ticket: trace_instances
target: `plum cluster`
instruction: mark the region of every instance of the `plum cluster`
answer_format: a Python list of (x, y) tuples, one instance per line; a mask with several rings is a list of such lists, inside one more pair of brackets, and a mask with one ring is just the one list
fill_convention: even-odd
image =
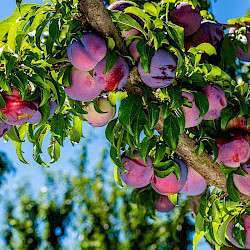
[(156, 203), (156, 208), (158, 211), (165, 212), (172, 210), (174, 206), (167, 196), (170, 195), (180, 193), (191, 196), (200, 194), (206, 190), (207, 186), (205, 179), (200, 175), (192, 168), (186, 165), (181, 159), (175, 158), (172, 160), (180, 166), (180, 171), (181, 175), (179, 180), (177, 180), (176, 176), (173, 172), (164, 178), (161, 178), (155, 175), (151, 158), (148, 156), (145, 163), (140, 156), (138, 151), (134, 151), (134, 158), (130, 158), (126, 153), (122, 157), (122, 161), (124, 168), (128, 171), (119, 170), (121, 178), (125, 184), (131, 187), (137, 188), (141, 188), (151, 184), (152, 188), (158, 193), (162, 195), (157, 204)]
[[(0, 128), (0, 137), (4, 136), (10, 130), (13, 125), (21, 125), (25, 123), (38, 124), (41, 120), (42, 115), (38, 109), (39, 107), (39, 100), (37, 99), (29, 101), (27, 100), (22, 100), (17, 88), (11, 85), (11, 95), (4, 91), (1, 93), (3, 98), (5, 102), (5, 107), (0, 107), (1, 111), (6, 119), (6, 120), (1, 119)], [(57, 102), (49, 100), (50, 110), (50, 114), (49, 119), (53, 116), (57, 108)]]

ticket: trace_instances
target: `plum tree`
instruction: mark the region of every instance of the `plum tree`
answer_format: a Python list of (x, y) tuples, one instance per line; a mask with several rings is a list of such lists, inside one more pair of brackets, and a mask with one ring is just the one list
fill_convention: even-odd
[(188, 164), (187, 168), (188, 168), (187, 180), (184, 186), (180, 192), (180, 193), (191, 196), (199, 195), (205, 191), (207, 187), (207, 184), (204, 178), (196, 171), (190, 166)]
[(91, 101), (100, 95), (102, 90), (97, 86), (93, 78), (90, 74), (90, 73), (86, 71), (82, 71), (75, 68), (72, 68), (71, 77), (71, 87), (64, 87), (65, 93), (71, 98), (75, 100), (86, 102)]
[(195, 101), (193, 95), (190, 93), (183, 91), (182, 94), (182, 96), (188, 100), (188, 102), (192, 104), (192, 107), (190, 107), (182, 106), (181, 108), (184, 114), (185, 118), (185, 128), (187, 128), (194, 127), (198, 125), (202, 122), (203, 118), (198, 119), (199, 117), (200, 112), (196, 105), (195, 106)]
[(116, 63), (109, 72), (109, 73), (105, 75), (105, 71), (106, 61), (105, 57), (101, 62), (100, 61), (94, 69), (93, 76), (95, 82), (98, 87), (104, 90), (108, 91), (112, 91), (117, 89), (121, 89), (125, 84), (129, 75), (129, 69), (128, 65), (125, 60), (121, 57), (119, 57), (117, 62)]
[(153, 174), (153, 170), (151, 158), (147, 157), (146, 161), (146, 165), (140, 156), (138, 151), (137, 151), (133, 154), (135, 158), (136, 159), (130, 158), (129, 158), (127, 154), (122, 157), (122, 161), (124, 168), (129, 172), (126, 172), (120, 169), (119, 170), (121, 177), (124, 183), (131, 187), (137, 188), (141, 188), (147, 186), (150, 182), (152, 178)]
[(84, 117), (89, 124), (95, 127), (100, 127), (104, 126), (110, 122), (113, 118), (116, 112), (116, 107), (111, 106), (107, 98), (103, 97), (99, 97), (101, 98), (98, 98), (98, 106), (103, 113), (99, 113), (95, 110), (94, 103), (92, 102), (87, 105), (85, 109), (88, 113), (83, 115), (85, 116)]
[(85, 71), (89, 71), (93, 69), (97, 64), (99, 62), (104, 58), (107, 52), (107, 46), (105, 42), (101, 37), (96, 34), (90, 33), (85, 33), (81, 39), (77, 38), (73, 38), (69, 45), (68, 44), (67, 54), (70, 61), (74, 66), (80, 70)]
[(156, 210), (160, 212), (169, 212), (176, 207), (175, 206), (169, 199), (168, 196), (161, 196), (156, 204)]
[(250, 196), (250, 168), (248, 166), (249, 162), (246, 163), (242, 165), (242, 170), (248, 174), (248, 176), (244, 176), (236, 174), (234, 176), (234, 183), (237, 189), (242, 193), (246, 195)]
[(5, 102), (6, 107), (1, 107), (2, 114), (8, 119), (4, 122), (10, 125), (20, 125), (26, 123), (31, 116), (36, 112), (38, 108), (35, 104), (36, 103), (30, 101), (22, 100), (18, 91), (17, 88), (13, 87), (11, 89), (12, 93), (8, 94), (7, 92), (3, 92), (2, 95)]
[(187, 2), (182, 2), (178, 4), (177, 4), (174, 9), (171, 10), (170, 15), (171, 20), (177, 25), (183, 27), (184, 29), (184, 35), (187, 36), (194, 34), (200, 27), (201, 25), (201, 20), (202, 20), (199, 9), (196, 7), (197, 8), (192, 8), (192, 6)]
[(249, 139), (248, 135), (239, 132), (235, 134), (231, 133), (226, 137), (221, 137), (216, 140), (216, 142), (218, 149), (218, 156), (217, 160), (218, 162), (222, 162), (226, 167), (239, 167), (241, 163), (245, 163), (249, 158), (250, 156)]
[(179, 193), (185, 184), (185, 183), (187, 179), (187, 167), (185, 163), (179, 159), (175, 158), (174, 157), (174, 161), (179, 165), (180, 169), (180, 178), (178, 181), (176, 175), (173, 173), (172, 173), (164, 178), (156, 177), (158, 176), (154, 175), (151, 181), (152, 188), (158, 193), (164, 195), (170, 195), (174, 194)]
[(138, 70), (140, 75), (143, 82), (149, 86), (155, 88), (161, 88), (165, 87), (169, 85), (173, 82), (175, 78), (175, 74), (177, 67), (176, 61), (174, 59), (172, 55), (168, 52), (162, 49), (158, 49), (154, 54), (152, 58), (150, 69), (150, 74), (146, 73), (143, 69), (140, 61), (138, 66)]
[(209, 105), (209, 109), (207, 113), (203, 117), (203, 119), (208, 120), (212, 120), (216, 119), (221, 116), (220, 115), (223, 108), (224, 109), (227, 105), (227, 103), (224, 92), (219, 86), (213, 85), (208, 85), (204, 88), (204, 92), (208, 99)]
[[(244, 227), (246, 235), (246, 240), (245, 245), (248, 250), (250, 247), (250, 216), (244, 214), (241, 219), (244, 224)], [(231, 220), (229, 224), (228, 225), (227, 230), (227, 234), (230, 240), (233, 245), (239, 248), (244, 248), (238, 244), (235, 240), (233, 236), (233, 227), (237, 225), (235, 225), (235, 220)]]

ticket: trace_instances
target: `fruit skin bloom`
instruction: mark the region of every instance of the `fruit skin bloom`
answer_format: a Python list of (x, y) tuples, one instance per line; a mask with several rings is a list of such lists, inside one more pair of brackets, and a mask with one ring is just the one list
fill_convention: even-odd
[(160, 197), (156, 205), (156, 210), (160, 212), (170, 212), (174, 207), (175, 209), (175, 205), (169, 200), (168, 196), (163, 196), (161, 197)]
[(128, 172), (126, 172), (120, 169), (119, 170), (121, 177), (124, 183), (131, 187), (138, 188), (140, 188), (148, 185), (150, 182), (153, 175), (153, 170), (151, 158), (148, 156), (146, 160), (146, 165), (140, 156), (138, 151), (136, 151), (133, 155), (139, 159), (133, 159), (129, 158), (126, 154), (122, 157), (122, 161), (123, 165)]

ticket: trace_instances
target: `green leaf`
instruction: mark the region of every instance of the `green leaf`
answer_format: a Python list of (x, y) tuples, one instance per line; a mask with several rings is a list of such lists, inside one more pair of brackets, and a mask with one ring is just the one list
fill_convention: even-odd
[(246, 234), (244, 224), (242, 220), (241, 221), (241, 216), (243, 215), (238, 215), (240, 216), (236, 216), (235, 221), (235, 223), (232, 231), (233, 235), (233, 237), (238, 244), (244, 248), (246, 248), (245, 244), (246, 240)]
[[(118, 56), (116, 52), (114, 51), (110, 51), (108, 50), (106, 55), (105, 64), (105, 70), (104, 75), (107, 75), (109, 72), (117, 62), (118, 60)], [(117, 87), (116, 85), (115, 88)]]
[(34, 160), (39, 164), (45, 167), (50, 167), (45, 163), (44, 163), (40, 155), (40, 150), (39, 150), (37, 145), (35, 145), (33, 149), (32, 155)]
[(146, 103), (148, 104), (148, 113), (149, 123), (149, 127), (152, 129), (154, 129), (155, 126), (158, 121), (160, 112), (159, 105), (155, 103), (150, 102)]
[(124, 167), (122, 163), (119, 159), (119, 158), (117, 154), (117, 149), (111, 145), (110, 150), (110, 157), (114, 164), (119, 168), (124, 171), (127, 171)]
[(64, 133), (65, 127), (65, 123), (63, 114), (59, 113), (59, 114), (54, 115), (51, 120), (51, 132), (56, 138), (61, 146), (63, 146), (64, 137), (65, 131)]
[(77, 130), (80, 137), (81, 137), (83, 136), (82, 131), (82, 121), (79, 116), (73, 116), (73, 127)]
[(49, 155), (50, 155), (51, 159), (52, 160), (48, 163), (53, 163), (57, 161), (60, 157), (60, 146), (58, 142), (57, 142), (53, 136), (52, 135), (50, 144), (47, 150)]
[(144, 138), (144, 139), (141, 144), (139, 151), (139, 153), (144, 162), (146, 163), (146, 159), (149, 154), (149, 152), (150, 152), (152, 148), (156, 146), (157, 138), (157, 137), (153, 136), (155, 137), (149, 138), (151, 139)]
[(61, 20), (60, 18), (56, 18), (52, 20), (49, 26), (49, 32), (50, 36), (54, 41), (56, 43), (59, 45), (60, 45), (59, 38), (59, 33), (61, 24)]
[(21, 138), (20, 137), (19, 133), (16, 127), (17, 126), (12, 126), (9, 132), (8, 133), (9, 138), (13, 141), (21, 143), (22, 142), (23, 142)]
[(169, 200), (176, 206), (177, 206), (178, 200), (178, 194), (174, 194), (172, 195), (168, 195)]
[(207, 98), (206, 95), (200, 92), (195, 92), (197, 93), (193, 93), (195, 101), (195, 104), (198, 108), (200, 112), (199, 117), (198, 116), (197, 120), (204, 116), (208, 111), (209, 109), (209, 103)]
[(120, 173), (117, 166), (115, 164), (114, 173), (114, 178), (118, 186), (121, 188), (123, 187), (123, 185), (121, 181)]
[(170, 85), (169, 87), (168, 85), (167, 91), (170, 98), (170, 104), (169, 108), (171, 109), (175, 109), (179, 107), (180, 107), (182, 98), (182, 91), (180, 86), (174, 86)]
[(164, 123), (163, 130), (163, 136), (164, 140), (171, 149), (174, 150), (177, 148), (178, 143), (179, 139), (178, 134), (179, 136), (179, 131), (180, 131), (178, 122), (176, 117), (172, 114), (170, 114), (166, 119)]
[(145, 12), (149, 13), (151, 16), (155, 16), (156, 17), (158, 12), (154, 4), (152, 3), (147, 2), (144, 4), (144, 8)]
[(193, 239), (193, 250), (196, 250), (198, 244), (200, 240), (204, 235), (204, 232), (196, 233), (198, 232), (196, 232)]
[(248, 104), (247, 106), (246, 100), (244, 96), (240, 95), (240, 93), (236, 92), (234, 92), (233, 95), (238, 102), (239, 102), (240, 106), (240, 113), (237, 115), (240, 117), (246, 115), (249, 111)]
[(199, 45), (195, 48), (199, 51), (202, 51), (206, 53), (210, 56), (212, 55), (216, 55), (217, 54), (216, 50), (213, 45), (212, 45), (209, 43), (203, 43)]
[(108, 49), (112, 51), (115, 47), (115, 42), (113, 38), (109, 37), (107, 37)]
[(233, 176), (234, 175), (233, 172), (231, 172), (228, 177), (227, 182), (227, 189), (229, 197), (234, 201), (240, 201), (239, 197), (239, 193), (235, 186), (234, 187)]
[(161, 161), (163, 158), (165, 154), (166, 148), (166, 146), (164, 142), (159, 142), (158, 144), (157, 142), (155, 155), (154, 158), (154, 162), (152, 163), (156, 164), (160, 162), (161, 162)]
[(195, 230), (197, 234), (199, 234), (204, 231), (204, 220), (200, 212), (199, 212), (196, 217), (195, 224)]
[(235, 60), (237, 52), (236, 46), (234, 44), (228, 36), (225, 36), (224, 40), (222, 44), (222, 46), (220, 50), (220, 55), (222, 59), (222, 62), (226, 64), (226, 65), (230, 65), (231, 67), (236, 68)]
[(227, 230), (228, 225), (231, 220), (232, 220), (233, 216), (231, 215), (229, 215), (229, 216), (220, 226), (218, 230), (218, 237), (219, 239), (224, 245), (229, 247), (230, 246), (227, 242), (226, 240)]
[(105, 132), (106, 138), (114, 147), (115, 145), (114, 130), (114, 128), (116, 125), (118, 118), (115, 119), (109, 122), (107, 126)]
[(118, 117), (119, 121), (124, 128), (132, 135), (134, 135), (134, 133), (131, 126), (133, 121), (142, 107), (142, 100), (140, 96), (133, 94), (132, 94), (127, 97), (127, 98), (122, 100), (120, 107), (119, 106)]
[(204, 150), (204, 143), (203, 145), (202, 141), (200, 141), (196, 150), (195, 151), (195, 156), (199, 156)]
[(239, 47), (246, 53), (248, 53), (248, 41), (246, 36), (242, 34), (238, 34), (236, 37), (236, 42)]
[(78, 130), (73, 127), (72, 126), (72, 130), (71, 128), (68, 132), (69, 138), (70, 136), (70, 140), (73, 146), (76, 144), (78, 144), (80, 141), (80, 136)]

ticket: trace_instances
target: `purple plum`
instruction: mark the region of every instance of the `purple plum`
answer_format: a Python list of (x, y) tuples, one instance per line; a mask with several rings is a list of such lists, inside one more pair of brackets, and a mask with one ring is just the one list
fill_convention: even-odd
[(160, 212), (169, 212), (176, 207), (175, 206), (169, 199), (168, 196), (161, 196), (158, 201), (156, 205), (156, 210)]

